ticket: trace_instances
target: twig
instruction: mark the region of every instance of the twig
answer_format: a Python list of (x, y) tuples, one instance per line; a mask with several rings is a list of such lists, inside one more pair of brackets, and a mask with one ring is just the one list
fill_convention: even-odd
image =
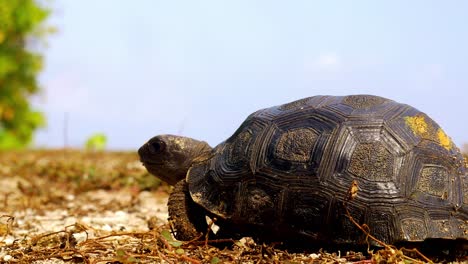
[(216, 240), (199, 241), (194, 241), (189, 244), (198, 245), (206, 245), (206, 243), (210, 244), (223, 243), (234, 243), (236, 242), (232, 239), (214, 239)]
[(157, 238), (164, 244), (167, 249), (167, 250), (172, 251), (173, 249), (172, 245), (170, 245), (168, 241), (164, 238), (160, 236)]
[(179, 258), (190, 262), (194, 264), (201, 264), (201, 261), (191, 258), (185, 255), (179, 255)]
[(207, 228), (207, 230), (205, 238), (205, 247), (209, 246), (208, 245), (208, 241), (211, 228), (217, 219), (215, 218), (211, 219), (210, 217), (209, 220), (210, 218), (210, 222)]
[(188, 245), (196, 242), (200, 242), (199, 240), (205, 235), (201, 232), (199, 233), (201, 234), (197, 237), (191, 240), (184, 243), (186, 245)]
[[(423, 254), (417, 249), (415, 248), (411, 249), (407, 249), (403, 247), (404, 248), (401, 248), (402, 251), (406, 251), (415, 253), (419, 255), (421, 257), (426, 261), (429, 263), (433, 263), (432, 261)], [(407, 258), (411, 259), (410, 257)]]
[[(366, 242), (370, 238), (388, 250), (394, 255), (396, 250), (394, 246), (389, 245), (373, 236), (370, 232), (370, 228), (365, 224), (361, 225), (352, 217), (348, 209), (348, 202), (356, 197), (358, 192), (358, 183), (354, 179), (351, 185), (343, 202), (344, 207), (346, 212), (346, 215), (352, 223), (362, 231), (366, 236)], [(430, 263), (434, 263), (430, 259), (423, 255), (419, 250), (415, 249), (411, 250), (404, 249), (411, 252), (411, 251), (416, 253), (426, 261)], [(401, 251), (405, 248), (399, 251), (402, 253), (402, 258), (409, 260), (422, 263), (422, 262), (407, 256)], [(370, 246), (368, 241), (368, 247)]]

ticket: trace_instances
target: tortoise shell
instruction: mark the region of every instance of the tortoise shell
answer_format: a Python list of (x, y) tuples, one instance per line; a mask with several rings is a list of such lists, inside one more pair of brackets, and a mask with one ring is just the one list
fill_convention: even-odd
[(468, 187), (463, 158), (459, 150), (441, 128), (427, 115), (410, 106), (377, 96), (363, 95), (345, 96), (314, 96), (282, 105), (260, 110), (250, 115), (230, 138), (216, 147), (211, 158), (193, 165), (187, 174), (187, 181), (191, 198), (210, 212), (230, 222), (278, 228), (286, 227), (301, 234), (341, 242), (358, 242), (364, 240), (364, 234), (348, 219), (343, 203), (353, 182), (358, 183), (357, 196), (348, 202), (346, 207), (354, 219), (369, 226), (370, 232), (383, 241), (389, 243), (401, 241), (420, 241), (430, 238), (457, 239), (467, 239)]

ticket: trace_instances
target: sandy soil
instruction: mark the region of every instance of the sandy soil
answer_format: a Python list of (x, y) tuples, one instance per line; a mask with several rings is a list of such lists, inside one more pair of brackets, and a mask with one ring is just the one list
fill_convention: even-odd
[[(83, 242), (87, 237), (91, 238), (121, 232), (143, 232), (148, 231), (148, 223), (151, 219), (152, 224), (161, 225), (167, 223), (167, 193), (143, 191), (133, 194), (130, 189), (120, 190), (95, 190), (84, 192), (79, 195), (65, 194), (59, 206), (51, 204), (40, 204), (38, 207), (32, 203), (40, 203), (40, 201), (29, 200), (19, 195), (18, 184), (23, 179), (19, 178), (8, 178), (0, 180), (1, 191), (0, 196), (8, 198), (2, 202), (15, 204), (14, 208), (10, 206), (8, 211), (0, 211), (2, 218), (2, 227), (9, 229), (0, 240), (0, 244), (8, 246), (18, 243), (25, 245), (24, 241), (31, 241), (42, 235), (64, 231), (67, 227), (71, 228), (78, 224), (84, 228), (82, 232), (72, 232), (77, 243)], [(10, 253), (7, 247), (0, 247), (0, 261), (9, 261), (14, 262), (14, 258)], [(62, 260), (52, 259), (48, 260), (35, 261), (32, 263), (66, 263)], [(50, 206), (54, 208), (48, 209), (43, 209)]]
[(167, 185), (161, 184), (148, 174), (134, 153), (93, 153), (65, 150), (55, 151), (30, 151), (11, 153), (0, 153), (0, 263), (181, 263), (372, 263), (371, 257), (376, 261), (407, 263), (419, 263), (403, 256), (399, 250), (384, 250), (365, 256), (359, 253), (339, 251), (328, 253), (324, 251), (291, 253), (286, 250), (277, 249), (274, 245), (259, 245), (250, 238), (244, 238), (219, 246), (217, 241), (204, 241), (184, 242), (173, 240), (167, 220), (167, 199), (170, 189)]

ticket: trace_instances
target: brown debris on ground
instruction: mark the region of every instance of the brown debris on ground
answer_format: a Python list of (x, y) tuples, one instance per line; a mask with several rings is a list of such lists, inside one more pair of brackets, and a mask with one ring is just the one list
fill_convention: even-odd
[[(346, 214), (350, 221), (366, 235), (366, 239), (367, 241), (371, 240), (375, 242), (379, 245), (383, 247), (383, 249), (379, 250), (375, 253), (371, 252), (372, 260), (378, 263), (384, 262), (387, 263), (408, 263), (406, 262), (416, 263), (420, 262), (427, 263), (433, 263), (433, 261), (420, 252), (417, 248), (409, 249), (403, 248), (399, 249), (380, 240), (371, 234), (369, 227), (365, 224), (360, 224), (353, 218), (348, 209), (348, 203), (356, 197), (358, 193), (358, 182), (354, 180), (348, 190), (347, 196), (344, 200), (343, 204), (346, 211)], [(409, 254), (415, 255), (416, 258), (410, 256)]]
[[(312, 253), (292, 253), (287, 250), (276, 248), (275, 245), (256, 244), (250, 237), (237, 240), (181, 242), (173, 239), (167, 221), (167, 196), (170, 188), (147, 173), (140, 163), (135, 153), (102, 152), (86, 152), (70, 150), (36, 150), (30, 151), (0, 153), (0, 263), (202, 263), (374, 263), (381, 263), (395, 258), (401, 251), (386, 249), (370, 254), (351, 252), (341, 252), (331, 253), (323, 251)], [(414, 259), (409, 262), (418, 263), (419, 259)]]

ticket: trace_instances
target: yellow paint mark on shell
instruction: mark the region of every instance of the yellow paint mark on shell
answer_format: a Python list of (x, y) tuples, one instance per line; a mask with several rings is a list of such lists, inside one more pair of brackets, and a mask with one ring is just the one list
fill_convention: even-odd
[(431, 120), (427, 120), (424, 115), (419, 114), (415, 116), (409, 116), (405, 117), (405, 121), (408, 126), (414, 134), (422, 138), (434, 141), (447, 150), (450, 150), (454, 145), (450, 138), (446, 133)]
[(422, 136), (428, 132), (428, 125), (426, 121), (425, 120), (424, 116), (418, 115), (419, 116), (415, 116), (411, 117), (412, 116), (405, 117), (406, 124), (410, 127), (414, 134), (421, 136)]
[(451, 140), (444, 131), (440, 128), (439, 128), (437, 132), (437, 137), (439, 141), (440, 145), (442, 145), (445, 149), (450, 150), (452, 148), (452, 144), (453, 144)]

